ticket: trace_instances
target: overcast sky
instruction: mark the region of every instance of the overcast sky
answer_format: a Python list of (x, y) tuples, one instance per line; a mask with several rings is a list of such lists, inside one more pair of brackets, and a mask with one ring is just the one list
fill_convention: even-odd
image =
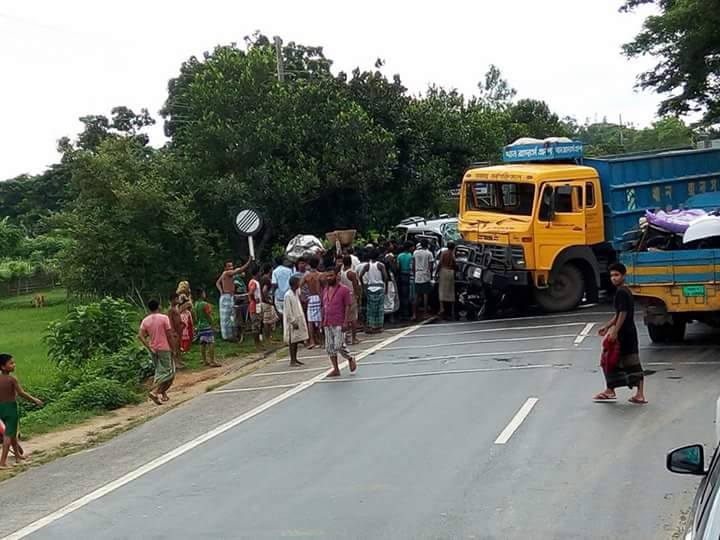
[[(636, 75), (650, 60), (630, 61), (620, 55), (620, 45), (632, 38), (640, 28), (647, 9), (634, 14), (617, 13), (622, 0), (531, 0), (417, 1), (366, 0), (362, 2), (331, 1), (195, 0), (27, 0), (0, 3), (0, 58), (3, 67), (0, 88), (0, 180), (26, 172), (35, 173), (57, 160), (56, 141), (64, 135), (74, 135), (80, 130), (79, 115), (108, 113), (113, 106), (147, 107), (156, 117), (166, 95), (167, 80), (176, 75), (183, 60), (218, 45), (241, 41), (255, 30), (305, 44), (325, 46), (326, 55), (335, 61), (333, 71), (370, 68), (378, 56), (386, 61), (385, 73), (399, 73), (405, 85), (416, 94), (433, 82), (471, 95), (491, 62), (499, 66), (520, 97), (544, 99), (556, 113), (575, 117), (580, 122), (608, 117), (643, 126), (653, 121), (658, 95), (633, 90)], [(162, 128), (158, 125), (151, 133), (151, 144), (162, 144)]]

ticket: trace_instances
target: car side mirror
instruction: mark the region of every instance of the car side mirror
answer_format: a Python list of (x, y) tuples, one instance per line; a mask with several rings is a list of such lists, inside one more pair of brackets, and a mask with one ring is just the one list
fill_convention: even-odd
[(702, 475), (706, 475), (705, 465), (704, 450), (702, 445), (697, 444), (676, 449), (670, 452), (667, 456), (667, 460), (666, 465), (668, 470), (674, 473), (681, 474)]

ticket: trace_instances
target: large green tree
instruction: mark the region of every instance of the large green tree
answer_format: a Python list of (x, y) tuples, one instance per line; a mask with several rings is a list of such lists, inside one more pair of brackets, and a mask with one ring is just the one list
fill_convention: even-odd
[(702, 111), (704, 124), (715, 124), (720, 122), (720, 30), (720, 0), (627, 0), (621, 9), (628, 11), (645, 4), (653, 4), (659, 10), (658, 14), (647, 17), (642, 30), (633, 41), (624, 46), (624, 53), (630, 57), (649, 55), (658, 60), (654, 67), (639, 76), (639, 86), (672, 95), (662, 101), (659, 110), (659, 114), (684, 114), (691, 111)]
[(365, 228), (373, 224), (369, 204), (371, 195), (389, 182), (396, 157), (391, 133), (374, 122), (366, 110), (349, 96), (347, 90), (325, 70), (326, 63), (315, 62), (319, 48), (289, 47), (286, 67), (296, 66), (300, 76), (315, 69), (313, 77), (299, 76), (281, 83), (276, 78), (275, 49), (261, 36), (250, 42), (246, 51), (233, 47), (218, 47), (201, 61), (194, 57), (184, 63), (179, 77), (170, 82), (168, 99), (162, 112), (166, 122), (166, 133), (172, 137), (171, 148), (191, 166), (184, 189), (193, 196), (206, 227), (223, 233), (228, 246), (237, 239), (230, 220), (240, 207), (252, 206), (264, 213), (278, 239), (284, 241), (301, 231), (321, 232), (337, 227), (355, 226)]
[(137, 298), (146, 293), (169, 293), (180, 278), (192, 278), (196, 284), (210, 278), (213, 255), (206, 235), (186, 195), (172, 191), (176, 165), (171, 153), (150, 149), (133, 137), (110, 137), (91, 150), (76, 150), (72, 158), (73, 172), (72, 179), (77, 195), (70, 207), (55, 220), (57, 227), (72, 241), (64, 252), (62, 263), (63, 280), (70, 289)]

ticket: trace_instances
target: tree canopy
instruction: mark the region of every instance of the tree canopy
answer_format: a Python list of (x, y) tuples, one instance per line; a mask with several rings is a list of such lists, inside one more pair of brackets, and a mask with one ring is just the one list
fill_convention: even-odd
[(646, 18), (642, 30), (632, 41), (624, 46), (624, 53), (630, 58), (649, 54), (658, 61), (652, 68), (639, 76), (639, 87), (672, 94), (661, 102), (659, 109), (661, 115), (671, 114), (680, 115), (690, 112), (703, 112), (703, 124), (716, 124), (720, 122), (720, 25), (720, 0), (627, 0), (621, 9), (628, 11), (645, 4), (654, 4), (660, 13)]

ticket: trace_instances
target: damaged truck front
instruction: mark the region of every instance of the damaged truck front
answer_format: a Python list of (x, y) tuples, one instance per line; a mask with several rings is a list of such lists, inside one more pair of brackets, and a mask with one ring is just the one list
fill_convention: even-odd
[(708, 180), (707, 190), (717, 190), (709, 181), (720, 174), (720, 150), (687, 150), (623, 155), (584, 159), (582, 143), (567, 140), (553, 139), (506, 146), (503, 152), (505, 164), (491, 167), (470, 167), (465, 172), (461, 187), (458, 228), (465, 241), (457, 248), (459, 303), (484, 314), (503, 302), (519, 305), (537, 304), (545, 313), (572, 310), (583, 301), (596, 302), (601, 288), (609, 288), (608, 267), (627, 246), (627, 233), (637, 229), (639, 220), (647, 210), (678, 207), (699, 188), (698, 182)]

